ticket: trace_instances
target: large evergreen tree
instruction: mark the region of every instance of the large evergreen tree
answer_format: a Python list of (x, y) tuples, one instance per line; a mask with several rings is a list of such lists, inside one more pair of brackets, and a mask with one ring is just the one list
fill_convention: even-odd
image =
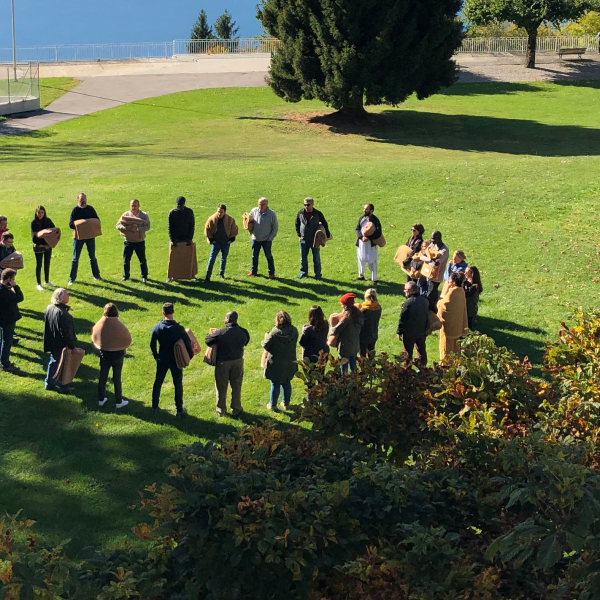
[(462, 4), (462, 0), (263, 0), (257, 15), (265, 30), (281, 42), (272, 59), (268, 82), (277, 95), (291, 102), (307, 99), (319, 99), (353, 119), (365, 116), (364, 105), (399, 104), (414, 92), (422, 100), (455, 81), (457, 69), (452, 57), (461, 42), (462, 25), (456, 18)]
[(236, 22), (232, 20), (232, 16), (227, 9), (222, 15), (218, 17), (214, 24), (214, 30), (219, 38), (225, 40), (231, 40), (236, 38), (239, 31), (239, 27), (236, 27)]
[(464, 12), (467, 19), (475, 25), (483, 25), (494, 22), (509, 21), (526, 30), (528, 38), (525, 66), (529, 68), (535, 68), (538, 29), (542, 23), (546, 21), (559, 25), (565, 21), (577, 19), (597, 4), (597, 0), (466, 0)]

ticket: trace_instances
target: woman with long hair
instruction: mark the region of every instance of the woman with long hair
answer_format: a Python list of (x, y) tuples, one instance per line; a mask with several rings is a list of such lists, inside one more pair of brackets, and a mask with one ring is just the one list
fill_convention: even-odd
[(51, 287), (55, 287), (50, 281), (50, 266), (52, 254), (52, 249), (48, 244), (44, 238), (44, 234), (48, 234), (48, 230), (55, 230), (56, 228), (52, 220), (48, 217), (44, 206), (41, 205), (36, 208), (34, 218), (31, 222), (30, 227), (33, 246), (33, 250), (36, 260), (36, 268), (37, 290), (43, 291), (41, 278), (42, 264), (44, 268), (44, 281), (46, 286)]
[(132, 339), (130, 333), (126, 327), (119, 319), (119, 312), (117, 306), (113, 303), (109, 303), (104, 306), (103, 316), (93, 328), (92, 333), (92, 342), (99, 351), (100, 357), (100, 373), (98, 387), (98, 404), (101, 408), (108, 401), (105, 395), (107, 382), (110, 369), (112, 368), (115, 399), (117, 409), (125, 407), (129, 402), (122, 397), (122, 389), (121, 376), (125, 353), (126, 349), (131, 345)]
[(262, 346), (266, 353), (264, 368), (264, 376), (271, 381), (270, 399), (267, 405), (267, 410), (275, 410), (280, 393), (283, 388), (282, 410), (287, 410), (290, 404), (292, 388), (291, 382), (298, 369), (296, 361), (296, 347), (298, 340), (298, 329), (293, 326), (290, 315), (284, 311), (279, 311), (276, 315), (274, 328), (267, 334), (262, 342)]
[(355, 294), (351, 293), (346, 293), (339, 299), (342, 306), (342, 313), (330, 316), (330, 323), (331, 327), (330, 332), (330, 345), (334, 345), (338, 350), (338, 357), (341, 359), (347, 359), (347, 362), (341, 365), (341, 370), (342, 374), (349, 370), (352, 371), (356, 370), (357, 356), (360, 350), (360, 333), (365, 320), (363, 315), (359, 309), (355, 306)]
[(479, 297), (483, 290), (479, 269), (475, 266), (468, 266), (465, 272), (465, 280), (463, 286), (466, 298), (468, 323), (468, 328), (472, 331), (474, 319), (478, 313), (478, 309)]
[(323, 312), (322, 308), (318, 305), (314, 305), (309, 309), (308, 318), (309, 323), (303, 326), (302, 334), (299, 343), (303, 350), (303, 360), (313, 363), (317, 363), (321, 352), (328, 356), (330, 350), (327, 341), (329, 326)]

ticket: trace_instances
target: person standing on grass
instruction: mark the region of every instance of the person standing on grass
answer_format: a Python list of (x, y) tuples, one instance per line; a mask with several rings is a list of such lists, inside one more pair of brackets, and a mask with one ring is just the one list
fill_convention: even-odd
[[(409, 272), (411, 269), (411, 263), (413, 260), (417, 261), (420, 254), (423, 242), (423, 235), (425, 230), (423, 225), (419, 223), (412, 224), (411, 235), (407, 240), (406, 244), (412, 251), (412, 255), (406, 258), (403, 265)], [(409, 275), (407, 275), (407, 282), (415, 280)]]
[(359, 309), (355, 306), (355, 294), (351, 293), (346, 293), (339, 299), (342, 306), (342, 313), (337, 324), (331, 328), (329, 333), (330, 339), (334, 338), (335, 344), (337, 346), (339, 359), (347, 359), (347, 363), (341, 365), (341, 370), (342, 374), (348, 371), (355, 371), (357, 363), (357, 356), (360, 350), (360, 334), (365, 320), (363, 315)]
[(227, 389), (231, 384), (231, 401), (232, 417), (238, 417), (243, 411), (241, 400), (241, 393), (244, 370), (244, 349), (250, 340), (249, 332), (245, 329), (238, 325), (238, 313), (230, 310), (225, 317), (225, 327), (207, 335), (205, 341), (207, 346), (216, 346), (215, 384), (217, 399), (216, 412), (218, 416), (225, 416), (227, 412)]
[(156, 363), (156, 372), (152, 395), (152, 408), (154, 412), (158, 412), (162, 385), (168, 371), (171, 371), (175, 393), (176, 416), (181, 418), (187, 416), (187, 411), (183, 406), (183, 370), (177, 367), (175, 355), (175, 346), (179, 340), (183, 340), (191, 360), (194, 355), (190, 339), (184, 328), (174, 320), (174, 307), (172, 303), (165, 303), (162, 308), (162, 314), (164, 319), (154, 326), (151, 336), (150, 347)]
[(371, 272), (371, 278), (372, 284), (377, 284), (378, 245), (373, 241), (379, 239), (382, 235), (382, 230), (380, 221), (374, 214), (374, 204), (366, 204), (363, 209), (363, 214), (359, 219), (355, 230), (357, 238), (356, 242), (358, 263), (358, 275), (357, 280), (361, 281), (365, 280), (364, 272), (367, 265)]
[(478, 309), (479, 297), (483, 290), (479, 269), (475, 266), (468, 266), (465, 272), (465, 280), (463, 284), (463, 288), (465, 291), (467, 310), (468, 326), (469, 330), (473, 331), (473, 322), (478, 313)]
[(53, 293), (50, 304), (46, 309), (44, 319), (44, 352), (49, 352), (50, 356), (45, 383), (46, 390), (55, 390), (65, 392), (72, 392), (74, 388), (67, 385), (64, 386), (55, 382), (54, 376), (58, 368), (63, 348), (75, 349), (76, 340), (73, 319), (69, 313), (70, 309), (68, 305), (69, 297), (68, 291), (63, 288), (56, 288)]
[(16, 365), (10, 361), (10, 353), (13, 345), (15, 328), (16, 323), (21, 317), (18, 304), (22, 302), (24, 298), (23, 294), (19, 286), (15, 283), (16, 271), (12, 269), (8, 268), (3, 270), (0, 276), (0, 364), (4, 372), (13, 372), (17, 370)]
[(298, 329), (293, 326), (290, 315), (284, 311), (279, 311), (276, 315), (274, 328), (266, 334), (261, 346), (267, 352), (264, 367), (264, 376), (271, 381), (270, 399), (266, 409), (272, 411), (277, 408), (277, 402), (282, 388), (283, 390), (283, 397), (281, 405), (282, 410), (286, 411), (289, 407), (292, 389), (291, 382), (298, 369), (296, 361), (296, 348), (298, 340)]
[(210, 282), (214, 265), (219, 253), (221, 254), (219, 277), (225, 281), (225, 272), (230, 246), (235, 240), (238, 234), (238, 228), (234, 218), (227, 214), (227, 209), (225, 204), (219, 204), (217, 208), (217, 212), (206, 221), (205, 228), (205, 235), (207, 240), (211, 247), (207, 268), (205, 283)]
[(468, 325), (467, 309), (465, 292), (463, 288), (464, 276), (462, 273), (453, 273), (450, 277), (449, 282), (449, 286), (445, 295), (440, 301), (438, 305), (438, 317), (442, 323), (442, 327), (439, 332), (439, 342), (440, 362), (450, 353), (458, 353), (459, 349), (458, 343), (459, 339), (465, 335)]
[(430, 310), (436, 312), (437, 303), (439, 298), (439, 286), (443, 279), (443, 275), (445, 271), (449, 256), (449, 250), (442, 240), (442, 235), (440, 231), (434, 231), (431, 235), (431, 242), (424, 253), (419, 257), (424, 263), (428, 263), (432, 268), (430, 275), (420, 280), (423, 286), (421, 293), (427, 296), (430, 304)]
[[(0, 239), (0, 262), (15, 252), (14, 243), (14, 235), (9, 231), (5, 231), (2, 235)], [(0, 266), (0, 273), (2, 273), (2, 269)]]
[(304, 199), (304, 209), (299, 211), (297, 215), (295, 225), (300, 245), (301, 263), (299, 280), (306, 278), (308, 275), (308, 253), (312, 251), (315, 279), (321, 280), (322, 276), (320, 254), (320, 248), (314, 246), (315, 235), (320, 224), (324, 227), (327, 239), (331, 237), (327, 222), (322, 212), (315, 209), (313, 198), (308, 197)]
[(272, 243), (278, 232), (278, 221), (275, 212), (268, 207), (268, 202), (267, 198), (261, 197), (258, 202), (258, 206), (253, 208), (250, 212), (250, 218), (253, 225), (251, 241), (252, 255), (252, 267), (247, 276), (256, 276), (258, 273), (258, 265), (261, 248), (263, 250), (267, 261), (269, 277), (271, 279), (275, 279), (275, 267), (272, 252)]
[(101, 408), (109, 400), (105, 396), (107, 382), (110, 369), (112, 368), (115, 398), (117, 410), (124, 407), (130, 403), (122, 398), (122, 388), (121, 377), (125, 351), (131, 344), (132, 340), (130, 332), (119, 319), (119, 312), (117, 306), (112, 303), (107, 303), (104, 308), (103, 316), (93, 328), (92, 333), (92, 342), (99, 351), (100, 357), (100, 371), (98, 387), (98, 404)]
[(46, 209), (41, 205), (36, 208), (34, 218), (31, 222), (30, 227), (33, 246), (33, 250), (36, 260), (36, 270), (37, 290), (43, 291), (41, 276), (42, 268), (42, 263), (44, 268), (44, 277), (45, 285), (49, 287), (55, 287), (50, 281), (50, 268), (52, 253), (52, 249), (46, 242), (44, 238), (39, 236), (39, 233), (49, 229), (56, 229), (53, 221), (47, 216)]
[[(96, 242), (95, 238), (83, 240), (79, 240), (73, 237), (73, 255), (71, 269), (69, 279), (69, 285), (72, 285), (76, 280), (78, 272), (78, 266), (80, 255), (85, 244), (88, 252), (93, 279), (98, 281), (102, 281), (98, 264), (95, 253), (96, 251)], [(87, 197), (85, 193), (78, 194), (78, 203), (72, 210), (69, 221), (69, 227), (75, 231), (75, 221), (91, 219), (100, 219), (92, 206), (87, 204)]]
[(308, 317), (309, 323), (304, 325), (299, 343), (303, 350), (303, 360), (312, 363), (317, 363), (321, 352), (328, 356), (330, 350), (327, 342), (329, 327), (321, 307), (317, 305), (312, 305), (309, 311)]
[(364, 318), (364, 323), (361, 329), (359, 341), (360, 341), (360, 356), (371, 358), (375, 357), (375, 347), (378, 337), (379, 324), (382, 313), (382, 308), (377, 299), (377, 292), (373, 287), (366, 290), (363, 303), (358, 305), (358, 308), (361, 312)]
[[(194, 213), (190, 208), (186, 207), (186, 198), (180, 195), (176, 200), (176, 207), (169, 212), (168, 217), (168, 232), (171, 244), (185, 243), (191, 246), (195, 231), (195, 218)], [(171, 282), (173, 278), (167, 278), (167, 283)]]
[[(147, 283), (148, 271), (146, 256), (145, 241), (145, 236), (151, 225), (148, 214), (140, 210), (140, 203), (136, 198), (130, 201), (130, 210), (123, 213), (116, 227), (124, 237), (124, 246), (123, 259), (124, 267), (122, 281), (127, 281), (130, 277), (130, 265), (133, 254), (135, 253), (140, 263), (141, 277), (142, 283)], [(140, 219), (144, 223), (127, 223), (128, 218)]]
[(427, 299), (424, 295), (420, 295), (418, 285), (414, 281), (410, 281), (405, 284), (404, 289), (407, 300), (403, 303), (396, 334), (399, 340), (403, 342), (404, 354), (404, 365), (407, 366), (413, 361), (413, 354), (415, 346), (417, 350), (417, 364), (424, 367), (427, 363), (426, 338), (429, 313), (429, 303)]

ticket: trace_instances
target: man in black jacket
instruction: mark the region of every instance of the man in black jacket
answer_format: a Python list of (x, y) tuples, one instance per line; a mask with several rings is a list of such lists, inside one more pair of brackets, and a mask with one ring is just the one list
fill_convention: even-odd
[(45, 382), (46, 390), (52, 390), (58, 387), (58, 391), (67, 392), (75, 389), (68, 386), (57, 385), (54, 379), (60, 360), (63, 348), (75, 349), (76, 340), (73, 319), (69, 313), (70, 307), (68, 306), (69, 296), (68, 291), (63, 288), (57, 288), (52, 295), (51, 303), (46, 309), (44, 319), (44, 351), (50, 353), (50, 359), (48, 364)]
[[(186, 202), (186, 198), (180, 195), (176, 200), (177, 206), (168, 213), (168, 232), (170, 240), (173, 244), (184, 243), (191, 246), (195, 231), (195, 219), (194, 212), (189, 208), (185, 206)], [(167, 278), (167, 283), (171, 282), (172, 278)]]
[(320, 255), (320, 248), (315, 248), (314, 245), (315, 234), (320, 224), (324, 227), (328, 239), (331, 237), (327, 222), (323, 214), (314, 208), (314, 199), (308, 196), (304, 201), (304, 209), (299, 211), (296, 220), (295, 225), (300, 244), (301, 262), (300, 274), (297, 279), (301, 280), (308, 276), (308, 253), (312, 250), (315, 277), (318, 281), (322, 279)]
[(216, 413), (220, 416), (227, 414), (227, 388), (230, 383), (232, 392), (231, 402), (232, 416), (237, 418), (243, 411), (241, 400), (241, 391), (243, 379), (244, 356), (244, 347), (249, 343), (250, 339), (248, 331), (238, 325), (238, 312), (232, 311), (227, 313), (225, 320), (226, 327), (209, 334), (204, 338), (207, 346), (217, 346), (217, 362), (215, 368), (215, 379), (217, 399)]
[(416, 344), (417, 349), (417, 363), (425, 367), (427, 363), (426, 338), (429, 310), (429, 303), (426, 297), (419, 294), (419, 289), (416, 283), (412, 281), (405, 284), (405, 293), (407, 300), (403, 303), (397, 330), (397, 335), (399, 340), (403, 341), (405, 357), (405, 366), (412, 362), (413, 358), (413, 351)]
[(3, 270), (0, 279), (0, 363), (3, 371), (10, 372), (14, 372), (17, 368), (14, 364), (10, 362), (10, 352), (13, 344), (15, 327), (16, 323), (21, 317), (18, 305), (24, 299), (23, 294), (19, 286), (15, 283), (16, 271), (12, 269), (8, 268)]
[(152, 394), (152, 409), (158, 413), (161, 388), (168, 371), (171, 371), (175, 392), (176, 417), (184, 417), (188, 411), (183, 407), (183, 370), (177, 367), (174, 348), (179, 340), (183, 340), (191, 360), (194, 355), (190, 339), (184, 328), (174, 320), (174, 307), (172, 303), (164, 303), (162, 310), (164, 319), (154, 326), (151, 336), (150, 347), (156, 363), (156, 374)]
[[(377, 284), (377, 279), (378, 245), (374, 242), (382, 236), (382, 230), (380, 221), (374, 214), (374, 204), (368, 204), (364, 206), (363, 215), (359, 218), (356, 230), (357, 240), (358, 276), (357, 280), (364, 281), (365, 266), (368, 266), (371, 272), (371, 279), (373, 284)], [(366, 231), (374, 228), (373, 232)]]
[[(98, 264), (95, 254), (96, 248), (95, 238), (83, 240), (77, 240), (74, 236), (73, 241), (73, 253), (72, 262), (69, 280), (69, 285), (73, 284), (77, 277), (79, 260), (84, 244), (87, 248), (93, 277), (96, 280), (102, 281)], [(92, 206), (87, 204), (87, 197), (85, 193), (78, 194), (78, 203), (72, 210), (69, 221), (69, 227), (75, 231), (75, 221), (85, 219), (100, 219)]]

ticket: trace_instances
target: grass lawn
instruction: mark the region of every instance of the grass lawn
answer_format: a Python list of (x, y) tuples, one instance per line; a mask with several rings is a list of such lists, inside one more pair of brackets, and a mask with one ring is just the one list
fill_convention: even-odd
[[(378, 349), (399, 354), (395, 333), (404, 276), (392, 260), (397, 246), (407, 240), (412, 222), (423, 222), (428, 233), (439, 228), (451, 250), (462, 249), (481, 270), (485, 289), (475, 327), (539, 365), (545, 345), (574, 307), (596, 308), (599, 289), (600, 82), (559, 84), (463, 84), (423, 102), (411, 100), (397, 110), (385, 110), (385, 125), (362, 132), (333, 132), (299, 123), (295, 114), (323, 110), (319, 103), (284, 104), (267, 89), (202, 90), (143, 101), (73, 120), (32, 135), (0, 139), (0, 206), (28, 263), (18, 277), (26, 297), (18, 330), (23, 341), (14, 351), (23, 375), (0, 374), (0, 507), (12, 513), (21, 508), (46, 536), (72, 539), (75, 547), (90, 545), (109, 547), (132, 538), (128, 528), (137, 522), (137, 490), (161, 477), (163, 462), (175, 445), (234, 431), (240, 422), (214, 416), (213, 370), (196, 359), (184, 375), (185, 401), (191, 416), (182, 422), (167, 414), (156, 418), (149, 408), (154, 365), (148, 346), (151, 327), (160, 319), (160, 305), (167, 300), (176, 303), (176, 318), (202, 338), (210, 327), (220, 326), (227, 311), (235, 307), (253, 339), (247, 351), (243, 399), (248, 419), (265, 416), (269, 385), (259, 369), (261, 337), (271, 328), (277, 309), (289, 310), (296, 325), (304, 324), (310, 304), (321, 303), (327, 315), (338, 308), (338, 297), (346, 291), (362, 292), (366, 286), (356, 283), (355, 225), (365, 202), (374, 202), (389, 244), (380, 253), (380, 296), (384, 309)], [(28, 224), (38, 203), (66, 233), (54, 254), (51, 280), (66, 285), (70, 263), (69, 214), (79, 191), (85, 191), (105, 224), (96, 249), (105, 283), (94, 282), (84, 253), (71, 303), (81, 346), (87, 352), (73, 396), (63, 396), (43, 390), (42, 316), (51, 292), (36, 292)], [(195, 212), (201, 275), (209, 249), (202, 236), (203, 223), (221, 201), (238, 220), (264, 194), (279, 217), (280, 232), (274, 246), (278, 280), (267, 280), (265, 260), (261, 258), (261, 278), (249, 281), (250, 242), (244, 230), (230, 251), (226, 282), (165, 284), (167, 249), (166, 214), (181, 193)], [(121, 414), (114, 413), (112, 391), (108, 404), (100, 411), (95, 403), (98, 360), (91, 347), (88, 333), (108, 300), (115, 301), (134, 338), (124, 366), (124, 393), (132, 402)], [(305, 196), (312, 195), (329, 220), (334, 239), (322, 252), (324, 281), (296, 281), (299, 260), (294, 218)], [(113, 225), (135, 196), (154, 223), (147, 242), (151, 282), (141, 286), (134, 257), (131, 282), (120, 283), (122, 242)], [(164, 385), (162, 407), (173, 407), (172, 385)], [(429, 339), (430, 360), (437, 359), (437, 337)], [(295, 382), (292, 402), (299, 402), (302, 388)]]
[(41, 108), (45, 108), (64, 94), (79, 84), (79, 80), (62, 76), (61, 78), (40, 78), (40, 104)]

